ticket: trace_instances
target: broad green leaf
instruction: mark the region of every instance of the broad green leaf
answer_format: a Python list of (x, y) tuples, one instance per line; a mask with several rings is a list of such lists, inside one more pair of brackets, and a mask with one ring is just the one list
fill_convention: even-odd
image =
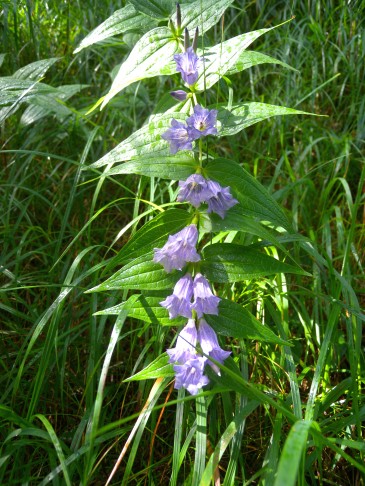
[(240, 305), (223, 298), (219, 304), (219, 315), (205, 315), (206, 320), (214, 329), (218, 333), (223, 335), (241, 339), (246, 339), (255, 340), (263, 342), (269, 342), (277, 344), (291, 345), (277, 336), (267, 327), (263, 325), (248, 311)]
[(205, 58), (204, 67), (204, 71), (201, 72), (196, 86), (197, 90), (201, 91), (212, 86), (230, 70), (236, 65), (243, 51), (256, 39), (273, 28), (268, 28), (242, 34), (209, 48), (205, 49), (204, 51), (198, 50), (198, 55)]
[[(133, 133), (116, 147), (96, 162), (90, 165), (89, 168), (97, 168), (102, 166), (119, 162), (128, 161), (137, 156), (139, 167), (143, 165), (142, 158), (146, 157), (151, 157), (153, 152), (153, 157), (165, 156), (169, 157), (169, 144), (161, 138), (161, 134), (165, 132), (170, 126), (172, 117), (180, 121), (185, 121), (187, 115), (183, 113), (174, 113), (173, 116), (164, 114), (155, 117), (152, 121)], [(184, 160), (185, 156), (188, 159), (193, 160), (192, 152), (185, 151), (177, 154), (177, 160)], [(171, 164), (174, 157), (171, 156)], [(118, 171), (115, 173), (123, 173)]]
[(312, 422), (307, 420), (301, 420), (303, 421), (298, 421), (293, 425), (285, 442), (283, 450), (281, 454), (274, 486), (295, 486), (300, 462), (303, 460), (303, 454), (306, 446), (308, 435)]
[(40, 95), (29, 100), (29, 105), (23, 113), (20, 122), (23, 125), (28, 125), (43, 118), (53, 113), (59, 120), (65, 119), (64, 118), (73, 114), (73, 111), (63, 103), (89, 85), (66, 85), (56, 88), (58, 92), (45, 95)]
[(135, 259), (126, 265), (103, 283), (87, 291), (88, 292), (95, 292), (112, 290), (125, 289), (158, 290), (172, 288), (180, 276), (178, 272), (167, 273), (161, 265), (153, 262), (153, 254), (150, 252)]
[(281, 243), (274, 231), (264, 226), (259, 222), (253, 218), (245, 214), (245, 210), (240, 203), (228, 211), (223, 219), (219, 215), (212, 213), (209, 215), (210, 225), (206, 222), (205, 229), (216, 233), (223, 231), (240, 231), (254, 235), (259, 237), (263, 240), (265, 240), (271, 243), (285, 251), (285, 247)]
[(97, 312), (96, 315), (118, 315), (121, 310), (128, 310), (129, 317), (149, 323), (154, 324), (158, 324), (166, 326), (178, 326), (186, 323), (186, 318), (182, 317), (178, 317), (170, 320), (168, 310), (161, 306), (160, 302), (164, 300), (171, 291), (170, 290), (159, 296), (150, 296), (140, 295), (137, 301), (132, 305), (127, 301), (107, 309)]
[(137, 381), (149, 379), (154, 379), (162, 377), (174, 376), (173, 365), (168, 363), (170, 357), (165, 353), (163, 353), (146, 367), (146, 368), (132, 376), (124, 380), (124, 382)]
[[(166, 27), (158, 27), (146, 33), (137, 43), (126, 60), (121, 66), (114, 80), (110, 90), (102, 100), (101, 109), (118, 93), (130, 84), (140, 80), (160, 75), (170, 75), (176, 73), (176, 65), (173, 59), (173, 55), (180, 51), (178, 42), (173, 35), (170, 29)], [(192, 34), (196, 27), (199, 27), (201, 33), (204, 33), (218, 21), (225, 10), (234, 0), (196, 0), (195, 2), (187, 4), (181, 5), (182, 19), (182, 29), (187, 28)], [(162, 5), (154, 3), (154, 9), (148, 14), (158, 18), (167, 12), (167, 3)], [(138, 2), (140, 10), (146, 13), (151, 2), (144, 0), (142, 2)], [(172, 20), (176, 25), (176, 13), (172, 16)]]
[(136, 10), (147, 15), (152, 18), (159, 20), (167, 20), (171, 16), (172, 12), (176, 10), (176, 2), (173, 0), (158, 0), (158, 2), (154, 0), (129, 0)]
[(220, 104), (213, 105), (208, 108), (218, 109), (218, 114), (217, 119), (222, 124), (217, 136), (230, 136), (235, 134), (247, 127), (259, 122), (275, 116), (304, 114), (305, 115), (316, 115), (313, 114), (289, 108), (262, 103), (250, 102), (234, 104), (230, 110), (228, 110), (226, 105)]
[(128, 4), (123, 8), (117, 10), (106, 20), (86, 36), (75, 50), (74, 54), (89, 46), (106, 39), (126, 32), (133, 31), (142, 32), (154, 25), (150, 18), (139, 13), (133, 5)]
[(59, 58), (48, 58), (50, 59), (45, 59), (31, 63), (17, 70), (13, 75), (14, 78), (26, 80), (37, 80), (45, 75), (48, 70), (55, 62), (59, 60)]
[(0, 107), (3, 106), (0, 110), (0, 123), (17, 111), (21, 104), (25, 102), (29, 102), (33, 99), (37, 98), (39, 95), (46, 94), (56, 93), (56, 89), (43, 83), (37, 81), (20, 79), (13, 77), (2, 77), (0, 80)]
[(57, 93), (56, 89), (43, 83), (31, 80), (20, 79), (8, 76), (10, 77), (0, 77), (0, 105), (11, 104), (20, 101), (26, 101), (35, 96), (40, 94)]
[(132, 157), (131, 161), (119, 164), (109, 170), (104, 172), (102, 176), (107, 176), (119, 174), (133, 174), (144, 175), (150, 177), (156, 177), (174, 180), (180, 180), (187, 179), (191, 174), (195, 173), (199, 165), (190, 151), (183, 151), (174, 155), (156, 155), (150, 156), (146, 155), (142, 157)]
[(222, 76), (240, 71), (254, 65), (266, 62), (274, 62), (282, 64), (289, 68), (291, 67), (286, 64), (269, 57), (252, 51), (246, 54), (245, 49), (255, 40), (262, 35), (284, 24), (280, 24), (273, 27), (250, 32), (242, 34), (216, 45), (203, 50), (198, 50), (198, 56), (205, 58), (204, 67), (204, 71), (201, 73), (197, 82), (196, 89), (200, 91), (207, 89), (214, 85)]
[(159, 214), (140, 228), (123, 247), (116, 257), (112, 260), (112, 265), (122, 262), (126, 262), (150, 251), (156, 247), (162, 247), (169, 235), (174, 234), (190, 224), (193, 215), (182, 209), (170, 209)]
[(228, 76), (237, 73), (254, 66), (267, 63), (270, 64), (276, 64), (280, 65), (285, 68), (292, 70), (297, 71), (297, 70), (286, 63), (261, 53), (253, 51), (243, 51), (239, 56), (235, 63), (232, 67), (227, 70), (226, 75)]
[(217, 243), (206, 247), (203, 252), (204, 258), (200, 265), (202, 271), (210, 281), (222, 283), (231, 282), (236, 282), (279, 273), (290, 273), (301, 274), (306, 273), (298, 267), (293, 266), (280, 261), (258, 250), (243, 246), (230, 243)]
[[(233, 0), (197, 0), (193, 2), (184, 4), (181, 5), (182, 29), (187, 28), (192, 37), (197, 26), (199, 29), (199, 33), (202, 34), (206, 32), (219, 21), (224, 12), (233, 2)], [(176, 12), (172, 16), (172, 20), (176, 26)]]
[(209, 178), (217, 181), (224, 186), (229, 186), (234, 197), (238, 199), (243, 209), (244, 214), (262, 221), (267, 221), (284, 228), (289, 231), (293, 231), (289, 222), (282, 209), (263, 186), (251, 175), (237, 163), (228, 159), (218, 158), (208, 163), (204, 171), (204, 175)]
[(172, 35), (171, 30), (166, 27), (157, 27), (144, 35), (137, 43), (126, 60), (121, 66), (113, 82), (110, 90), (104, 98), (102, 104), (102, 108), (119, 92), (129, 85), (137, 81), (159, 75), (166, 75), (176, 73), (176, 65), (172, 62), (173, 56), (178, 50), (178, 45)]

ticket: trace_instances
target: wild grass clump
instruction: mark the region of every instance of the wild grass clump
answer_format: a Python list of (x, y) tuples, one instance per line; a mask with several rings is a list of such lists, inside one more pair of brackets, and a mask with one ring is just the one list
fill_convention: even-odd
[[(275, 64), (260, 64), (219, 82), (217, 93), (207, 93), (207, 103), (252, 101), (290, 107), (320, 116), (275, 117), (207, 146), (210, 153), (235, 160), (261, 183), (290, 219), (294, 231), (290, 233), (264, 226), (275, 238), (275, 244), (249, 227), (244, 233), (223, 236), (304, 270), (296, 274), (281, 273), (242, 281), (232, 285), (217, 284), (215, 289), (250, 313), (280, 340), (275, 342), (226, 336), (222, 342), (235, 359), (222, 367), (222, 378), (210, 376), (215, 385), (196, 398), (175, 388), (171, 377), (128, 381), (172, 346), (177, 327), (135, 319), (121, 305), (137, 293), (124, 289), (85, 293), (108, 279), (122, 265), (117, 256), (129, 239), (176, 197), (177, 183), (162, 178), (104, 172), (104, 167), (87, 169), (147, 122), (152, 113), (163, 113), (171, 104), (166, 94), (180, 83), (179, 75), (156, 77), (131, 84), (102, 110), (94, 106), (109, 90), (113, 76), (143, 33), (162, 22), (143, 13), (139, 27), (111, 36), (74, 53), (84, 37), (126, 4), (122, 2), (3, 2), (0, 114), (1, 127), (0, 300), (1, 325), (0, 484), (105, 484), (115, 466), (112, 484), (226, 484), (298, 485), (311, 484), (364, 484), (364, 355), (362, 332), (364, 317), (364, 71), (364, 18), (359, 2), (317, 2), (257, 2), (244, 5), (236, 1), (225, 11), (224, 20), (204, 34), (203, 42), (210, 46), (248, 31), (271, 27), (296, 16), (293, 20), (257, 39), (251, 49), (273, 57), (295, 69)], [(153, 2), (130, 2), (138, 9)], [(148, 296), (160, 295), (153, 289)]]

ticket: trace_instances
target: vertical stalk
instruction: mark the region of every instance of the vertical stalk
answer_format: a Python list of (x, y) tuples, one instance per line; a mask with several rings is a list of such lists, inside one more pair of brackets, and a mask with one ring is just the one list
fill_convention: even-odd
[(192, 482), (192, 486), (198, 486), (205, 468), (206, 450), (207, 435), (206, 431), (207, 423), (207, 407), (206, 400), (204, 396), (198, 396), (196, 399), (196, 420), (197, 424), (196, 437), (196, 446), (194, 466)]

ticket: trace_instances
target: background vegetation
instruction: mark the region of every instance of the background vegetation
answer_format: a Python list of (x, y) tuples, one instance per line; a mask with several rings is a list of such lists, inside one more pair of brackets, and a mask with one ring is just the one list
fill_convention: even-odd
[[(133, 176), (99, 177), (100, 173), (81, 170), (84, 165), (94, 162), (142, 124), (173, 84), (164, 77), (132, 85), (101, 111), (87, 112), (110, 87), (113, 70), (127, 55), (140, 34), (131, 31), (73, 54), (82, 38), (124, 4), (120, 1), (8, 1), (1, 1), (1, 86), (0, 289), (0, 393), (0, 484), (104, 484), (134, 426), (137, 417), (148, 398), (154, 381), (123, 383), (125, 379), (148, 364), (171, 343), (172, 329), (145, 327), (139, 321), (129, 320), (119, 323), (123, 327), (106, 377), (101, 372), (115, 317), (93, 314), (124, 299), (123, 293), (84, 294), (85, 290), (105, 280), (105, 264), (144, 220), (136, 217), (155, 203), (167, 202), (177, 185)], [(225, 12), (224, 37), (278, 24), (294, 15), (296, 19), (256, 40), (252, 48), (291, 64), (298, 72), (266, 64), (231, 77), (234, 101), (261, 101), (317, 113), (328, 117), (285, 117), (258, 124), (221, 143), (220, 151), (233, 157), (261, 181), (288, 212), (298, 233), (308, 238), (306, 246), (289, 242), (286, 247), (312, 276), (279, 277), (249, 282), (240, 289), (240, 301), (276, 332), (292, 341), (292, 349), (253, 342), (228, 342), (241, 359), (242, 376), (260, 390), (281, 401), (298, 417), (316, 421), (321, 429), (303, 436), (301, 429), (291, 429), (284, 415), (258, 400), (257, 407), (242, 414), (235, 438), (221, 459), (220, 474), (226, 474), (225, 484), (275, 484), (296, 484), (289, 470), (285, 470), (285, 457), (300, 457), (297, 484), (364, 485), (364, 344), (362, 340), (364, 297), (364, 152), (365, 124), (364, 59), (365, 55), (364, 4), (354, 1), (265, 1), (237, 2)], [(115, 477), (115, 484), (168, 484), (171, 475), (175, 417), (177, 393), (170, 386), (161, 394), (148, 422), (142, 424), (132, 441)], [(244, 393), (237, 386), (236, 393), (226, 391), (213, 397), (209, 414), (208, 455), (213, 451), (235, 412), (246, 405)], [(186, 400), (184, 410), (184, 439), (187, 447), (176, 484), (189, 484), (195, 445), (188, 433), (194, 430), (194, 401)], [(42, 79), (43, 86), (27, 92), (24, 82)], [(222, 36), (221, 24), (207, 34), (218, 43)], [(226, 86), (222, 83), (220, 96), (229, 98)], [(26, 66), (48, 58), (47, 64)]]

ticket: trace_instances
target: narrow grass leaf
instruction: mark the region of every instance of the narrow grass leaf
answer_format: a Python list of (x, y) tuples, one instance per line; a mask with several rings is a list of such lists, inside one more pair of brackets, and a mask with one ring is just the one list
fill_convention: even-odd
[(297, 421), (292, 427), (286, 440), (281, 454), (276, 478), (274, 486), (281, 486), (285, 484), (287, 486), (295, 486), (300, 462), (302, 460), (307, 441), (308, 434), (312, 424), (312, 421), (303, 420), (301, 421)]
[(260, 402), (252, 401), (246, 405), (228, 426), (222, 434), (210, 457), (201, 479), (199, 486), (209, 486), (214, 477), (214, 472), (219, 466), (219, 462), (228, 446), (236, 434), (241, 424), (258, 406)]
[(59, 440), (51, 424), (45, 416), (41, 414), (37, 414), (34, 416), (41, 421), (45, 427), (51, 439), (55, 449), (63, 472), (66, 485), (69, 486), (72, 484), (70, 479), (62, 448)]
[(201, 479), (205, 468), (206, 458), (207, 432), (207, 413), (208, 409), (206, 397), (202, 396), (197, 396), (196, 401), (196, 423), (197, 425), (195, 441), (196, 441), (195, 456), (193, 468), (192, 486), (197, 486), (201, 484)]

